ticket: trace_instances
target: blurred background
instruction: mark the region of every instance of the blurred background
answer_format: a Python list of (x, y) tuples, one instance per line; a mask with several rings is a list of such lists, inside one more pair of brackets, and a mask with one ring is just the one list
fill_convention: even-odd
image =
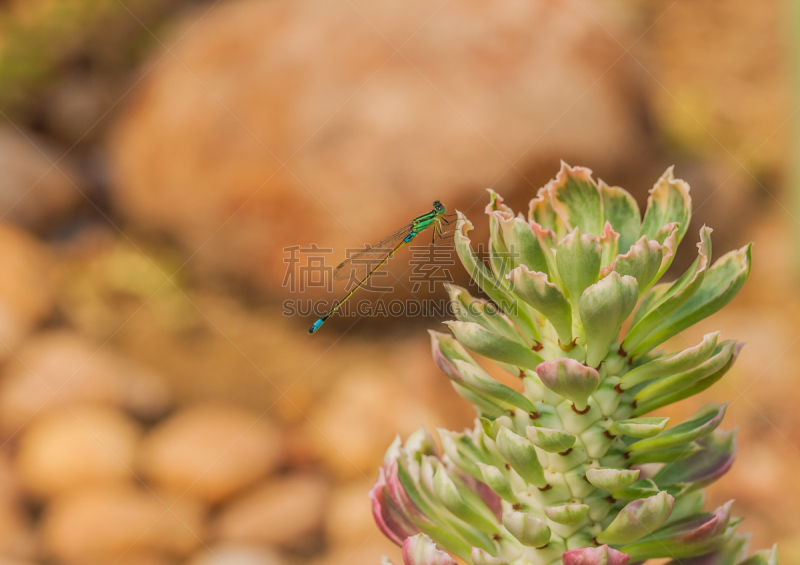
[[(674, 339), (670, 347), (684, 347), (715, 328), (748, 343), (734, 369), (713, 389), (666, 412), (680, 419), (710, 400), (731, 402), (724, 428), (739, 427), (739, 459), (728, 475), (710, 490), (709, 506), (732, 498), (756, 549), (779, 541), (782, 563), (800, 563), (800, 377), (800, 303), (798, 274), (797, 75), (794, 4), (787, 1), (447, 0), (1, 0), (0, 22), (0, 560), (3, 564), (124, 565), (377, 565), (382, 553), (400, 563), (399, 552), (373, 526), (367, 495), (385, 450), (396, 433), (470, 426), (474, 415), (431, 362), (426, 328), (442, 329), (443, 313), (402, 317), (334, 317), (312, 338), (305, 331), (316, 316), (288, 311), (286, 304), (341, 297), (344, 284), (320, 285), (304, 278), (312, 254), (335, 266), (348, 250), (379, 239), (441, 201), (473, 218), (475, 244), (485, 241), (485, 187), (493, 187), (518, 211), (558, 169), (560, 160), (592, 168), (596, 176), (630, 190), (644, 207), (648, 189), (668, 165), (691, 184), (695, 217), (675, 266), (683, 268), (695, 257), (692, 237), (704, 223), (712, 226), (715, 256), (755, 240), (752, 279), (730, 307)], [(413, 285), (409, 273), (426, 269), (418, 251), (398, 254), (381, 281), (394, 290), (361, 293), (364, 300), (444, 300), (442, 283)], [(450, 263), (447, 276), (464, 283), (460, 265)]]

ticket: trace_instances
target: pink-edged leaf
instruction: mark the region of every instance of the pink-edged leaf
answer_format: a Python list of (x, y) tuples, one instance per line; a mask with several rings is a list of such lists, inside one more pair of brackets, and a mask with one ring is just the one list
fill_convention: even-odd
[(566, 551), (562, 556), (562, 565), (628, 565), (629, 560), (629, 556), (606, 545), (599, 546)]
[(381, 532), (396, 544), (401, 546), (406, 538), (415, 534), (419, 531), (406, 517), (401, 509), (394, 501), (391, 496), (387, 496), (386, 489), (387, 484), (384, 469), (380, 468), (378, 479), (369, 492), (369, 497), (372, 502), (373, 517)]
[(705, 487), (718, 479), (730, 469), (736, 457), (736, 430), (727, 431), (715, 430), (714, 432), (698, 441), (703, 450), (689, 458), (664, 467), (652, 478), (662, 487), (675, 484), (691, 484), (693, 489)]
[(456, 561), (447, 553), (438, 549), (432, 539), (424, 534), (417, 534), (406, 539), (402, 545), (403, 549), (402, 552), (404, 565), (457, 565)]

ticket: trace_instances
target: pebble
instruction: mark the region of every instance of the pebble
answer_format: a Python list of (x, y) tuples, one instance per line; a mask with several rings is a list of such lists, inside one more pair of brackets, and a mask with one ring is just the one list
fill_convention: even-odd
[(178, 492), (189, 491), (193, 496), (212, 503), (219, 502), (259, 480), (276, 467), (281, 461), (281, 438), (271, 423), (259, 412), (247, 408), (219, 403), (208, 403), (185, 408), (160, 423), (145, 437), (140, 450), (138, 467), (144, 475), (160, 487)]
[(130, 418), (120, 411), (105, 406), (85, 405), (68, 408), (61, 407), (36, 417), (22, 432), (15, 461), (20, 480), (28, 491), (38, 497), (47, 497), (84, 485), (134, 480), (134, 453), (141, 435), (140, 427)]
[(33, 230), (50, 231), (55, 223), (73, 211), (83, 199), (79, 190), (83, 190), (75, 168), (69, 159), (62, 158), (67, 149), (62, 148), (56, 149), (53, 144), (28, 131), (22, 131), (3, 125), (0, 129), (0, 177), (3, 181), (0, 197), (0, 215), (6, 221)]
[(217, 544), (210, 547), (200, 549), (187, 563), (187, 565), (283, 565), (284, 561), (275, 551), (258, 545), (238, 544)]
[(104, 559), (112, 563), (126, 552), (151, 554), (186, 555), (195, 549), (204, 535), (205, 505), (185, 497), (171, 507), (144, 488), (127, 485), (109, 485), (74, 490), (52, 500), (45, 509), (41, 527), (43, 547), (49, 556), (64, 562), (87, 562)]
[(153, 372), (118, 354), (105, 345), (93, 342), (70, 330), (56, 330), (42, 333), (31, 337), (21, 346), (15, 357), (3, 369), (3, 379), (0, 385), (0, 427), (12, 434), (45, 406), (55, 407), (87, 402), (99, 402), (125, 408), (137, 416), (150, 419), (164, 412), (170, 401), (169, 391), (163, 380)]
[(315, 475), (307, 474), (298, 474), (265, 483), (246, 493), (226, 505), (222, 510), (212, 526), (215, 538), (228, 542), (258, 543), (267, 545), (294, 548), (310, 545), (313, 535), (321, 528), (324, 514), (326, 510), (329, 490), (327, 481)]
[(0, 362), (13, 357), (20, 343), (33, 329), (51, 313), (54, 305), (54, 296), (51, 282), (52, 270), (50, 253), (37, 241), (31, 235), (12, 225), (0, 222), (0, 264), (4, 266), (0, 271), (0, 345)]
[(375, 532), (376, 527), (372, 513), (371, 500), (367, 497), (371, 486), (367, 481), (357, 480), (344, 485), (337, 486), (330, 497), (325, 518), (325, 529), (326, 537), (333, 545), (341, 545), (356, 544), (363, 540), (370, 534)]

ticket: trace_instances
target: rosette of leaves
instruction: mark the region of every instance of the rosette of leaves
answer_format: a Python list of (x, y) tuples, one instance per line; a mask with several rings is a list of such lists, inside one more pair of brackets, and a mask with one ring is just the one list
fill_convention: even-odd
[[(454, 244), (462, 263), (488, 299), (472, 297), (465, 288), (448, 288), (457, 320), (448, 322), (450, 333), (431, 332), (433, 358), (457, 391), (479, 412), (473, 429), (461, 433), (439, 430), (443, 453), (424, 430), (392, 445), (371, 495), (375, 519), (383, 532), (402, 547), (405, 564), (455, 563), (454, 557), (475, 565), (623, 565), (667, 558), (674, 565), (776, 565), (775, 548), (747, 557), (747, 537), (735, 531), (740, 520), (731, 515), (731, 503), (706, 511), (703, 488), (725, 474), (735, 458), (735, 433), (719, 430), (727, 405), (710, 403), (681, 423), (648, 413), (701, 392), (720, 380), (734, 363), (742, 345), (713, 332), (683, 350), (670, 352), (659, 349), (667, 340), (728, 304), (746, 281), (751, 265), (750, 245), (712, 260), (711, 229), (702, 227), (695, 262), (673, 281), (661, 282), (689, 226), (691, 203), (688, 186), (668, 169), (651, 190), (643, 218), (633, 197), (625, 190), (594, 181), (588, 169), (563, 166), (557, 177), (539, 191), (525, 216), (512, 212), (492, 190), (486, 211), (490, 218), (489, 263), (479, 260), (468, 235), (473, 225), (460, 213)], [(509, 387), (492, 377), (505, 370), (520, 380), (517, 387)]]

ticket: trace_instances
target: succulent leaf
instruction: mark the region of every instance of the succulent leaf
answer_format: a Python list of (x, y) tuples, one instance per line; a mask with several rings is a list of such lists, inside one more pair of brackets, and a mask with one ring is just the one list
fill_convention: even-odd
[(542, 466), (538, 458), (534, 445), (528, 440), (516, 434), (507, 428), (502, 428), (498, 433), (496, 442), (499, 452), (512, 468), (524, 479), (539, 488), (545, 488), (547, 484)]
[(657, 495), (631, 502), (626, 505), (604, 531), (597, 535), (596, 539), (600, 543), (619, 545), (633, 542), (655, 531), (665, 523), (672, 510), (674, 498), (663, 490)]
[(566, 505), (545, 507), (544, 511), (547, 518), (559, 524), (568, 525), (576, 524), (582, 521), (588, 516), (589, 508), (587, 504), (568, 504)]
[(500, 558), (493, 556), (487, 552), (479, 548), (473, 548), (471, 553), (472, 565), (507, 565), (507, 562)]
[(598, 488), (611, 492), (623, 490), (635, 483), (640, 473), (640, 470), (620, 469), (607, 469), (599, 468), (597, 469), (588, 469), (586, 472), (586, 477), (589, 483)]
[(639, 351), (647, 351), (658, 345), (701, 320), (713, 314), (729, 303), (739, 292), (749, 275), (751, 266), (751, 244), (742, 248), (728, 253), (715, 262), (704, 278), (700, 288), (679, 308), (668, 317), (639, 347)]
[(526, 435), (534, 445), (545, 451), (552, 453), (561, 453), (566, 451), (574, 446), (577, 439), (575, 435), (569, 433), (564, 431), (534, 426), (527, 426), (526, 431)]
[(638, 403), (645, 402), (671, 392), (691, 386), (717, 372), (727, 365), (734, 354), (736, 342), (728, 340), (719, 345), (712, 356), (708, 359), (690, 370), (663, 377), (648, 385), (634, 395), (634, 400)]
[(778, 565), (777, 544), (770, 549), (758, 551), (754, 555), (739, 564), (741, 565)]
[(498, 334), (487, 330), (478, 324), (456, 321), (446, 322), (459, 342), (469, 350), (485, 357), (525, 369), (533, 370), (544, 360), (529, 348), (516, 341), (512, 341)]
[(628, 275), (634, 277), (637, 281), (640, 296), (652, 285), (663, 261), (664, 249), (657, 241), (649, 240), (646, 235), (641, 237), (629, 250), (626, 254), (617, 256), (613, 266), (613, 270), (622, 275)]
[(604, 274), (609, 270), (617, 257), (619, 246), (619, 234), (613, 230), (613, 228), (609, 222), (606, 222), (601, 236), (599, 240), (601, 247), (601, 273)]
[(598, 182), (603, 202), (603, 210), (605, 219), (619, 235), (618, 253), (627, 253), (633, 243), (638, 239), (641, 228), (641, 217), (638, 205), (633, 197), (625, 190), (617, 186), (611, 187), (601, 180)]
[(579, 300), (585, 289), (597, 281), (601, 269), (602, 247), (599, 240), (595, 237), (581, 232), (579, 228), (575, 228), (571, 233), (557, 243), (555, 256), (558, 275), (567, 296), (573, 306), (577, 306)]
[(667, 405), (695, 395), (705, 390), (715, 383), (725, 375), (735, 361), (744, 344), (738, 342), (733, 349), (733, 353), (726, 364), (718, 371), (707, 377), (689, 386), (682, 387), (654, 399), (640, 403), (634, 411), (636, 415), (652, 411)]
[(647, 418), (637, 418), (617, 421), (611, 426), (610, 431), (613, 434), (626, 436), (636, 438), (648, 438), (657, 435), (663, 431), (669, 421), (669, 418), (663, 417), (651, 417)]
[(567, 551), (563, 554), (562, 561), (562, 565), (628, 565), (629, 560), (629, 556), (606, 545), (598, 547), (589, 547)]
[(495, 380), (478, 367), (470, 363), (456, 359), (454, 363), (459, 372), (462, 376), (466, 386), (483, 395), (490, 398), (500, 405), (518, 408), (527, 412), (535, 412), (536, 409), (533, 403), (524, 396), (515, 390)]
[(551, 540), (551, 533), (550, 529), (545, 521), (534, 517), (526, 513), (517, 511), (511, 511), (503, 514), (503, 525), (513, 537), (525, 546), (538, 548), (546, 545)]
[(736, 453), (736, 430), (726, 432), (718, 429), (697, 442), (704, 450), (684, 460), (662, 468), (653, 478), (662, 487), (681, 484), (690, 485), (692, 489), (701, 488), (715, 481), (729, 470), (734, 461)]
[(705, 335), (702, 342), (696, 346), (688, 348), (672, 355), (663, 356), (638, 366), (627, 373), (620, 381), (620, 389), (625, 390), (644, 382), (689, 370), (706, 360), (714, 352), (720, 332), (714, 332)]
[(555, 179), (551, 180), (544, 189), (549, 196), (551, 205), (569, 228), (579, 228), (583, 233), (597, 236), (601, 235), (604, 223), (603, 210), (603, 201), (597, 186), (591, 177), (591, 171), (583, 167), (571, 167), (562, 161), (561, 169)]
[(680, 278), (667, 288), (660, 289), (657, 300), (643, 302), (642, 306), (647, 305), (648, 309), (647, 313), (637, 321), (629, 331), (623, 343), (623, 348), (633, 356), (639, 356), (662, 342), (651, 339), (644, 346), (643, 344), (654, 331), (658, 329), (669, 316), (688, 301), (699, 289), (704, 279), (711, 257), (711, 250), (710, 229), (704, 226), (700, 232), (700, 241), (697, 245), (699, 252), (698, 257), (692, 265)]
[(567, 358), (563, 358), (541, 363), (536, 367), (536, 372), (542, 382), (547, 388), (571, 401), (579, 411), (584, 411), (588, 405), (588, 399), (597, 388), (600, 382), (599, 373), (591, 367), (586, 366), (573, 359)]
[(610, 345), (617, 340), (619, 329), (622, 324), (635, 307), (638, 296), (638, 288), (636, 280), (629, 276), (622, 276), (612, 271), (609, 275), (586, 289), (580, 299), (579, 307), (580, 317), (585, 330), (587, 346), (587, 365), (596, 368), (606, 356)]
[(676, 222), (679, 226), (679, 232), (678, 241), (682, 240), (688, 228), (691, 215), (691, 199), (689, 195), (689, 186), (686, 182), (674, 178), (673, 167), (669, 167), (650, 191), (647, 206), (640, 233), (642, 235), (646, 235), (652, 239), (664, 225)]
[[(471, 246), (471, 242), (467, 234), (475, 226), (459, 212), (457, 220), (458, 226), (454, 234), (454, 246), (458, 256), (471, 277), (478, 285), (481, 290), (497, 305), (511, 304), (514, 302), (508, 291), (508, 283), (503, 279), (498, 279), (478, 258)], [(538, 331), (533, 321), (523, 311), (518, 310), (510, 315), (527, 336), (532, 339), (538, 339)]]
[(628, 449), (629, 453), (641, 453), (658, 451), (687, 444), (703, 437), (715, 430), (722, 421), (727, 407), (727, 403), (721, 404), (709, 403), (696, 412), (690, 419), (648, 439), (643, 439), (630, 445)]
[(507, 277), (511, 282), (511, 288), (515, 295), (544, 315), (551, 323), (555, 329), (562, 344), (566, 345), (572, 343), (572, 307), (558, 286), (550, 282), (547, 275), (543, 272), (530, 271), (526, 265), (520, 265), (509, 273)]
[(407, 538), (403, 544), (403, 549), (402, 553), (403, 557), (404, 565), (457, 565), (456, 561), (451, 558), (446, 552), (438, 549), (433, 541), (429, 537), (424, 534), (419, 534)]

